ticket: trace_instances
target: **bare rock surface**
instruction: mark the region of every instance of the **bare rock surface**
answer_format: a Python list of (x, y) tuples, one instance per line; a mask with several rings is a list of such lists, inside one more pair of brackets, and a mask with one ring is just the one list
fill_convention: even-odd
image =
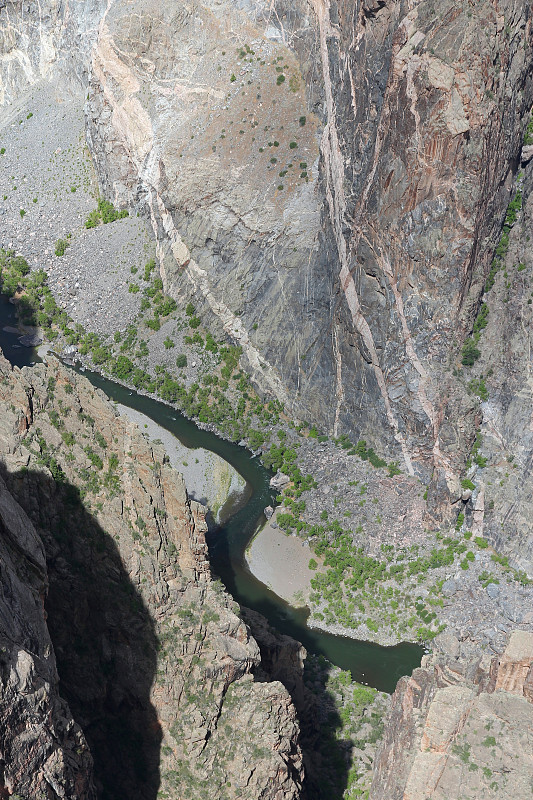
[(533, 764), (531, 749), (527, 743), (533, 727), (533, 706), (531, 702), (530, 684), (533, 661), (533, 635), (515, 630), (511, 635), (504, 651), (498, 656), (478, 662), (477, 669), (468, 676), (454, 659), (428, 658), (421, 669), (415, 670), (411, 678), (401, 680), (394, 695), (383, 741), (377, 756), (370, 796), (371, 800), (381, 800), (386, 797), (392, 800), (445, 800), (449, 798), (525, 797), (530, 793)]
[[(22, 546), (31, 553), (40, 577), (32, 593), (28, 586), (27, 613), (18, 612), (23, 631), (36, 616), (36, 601), (45, 594), (45, 552), (48, 574), (47, 619), (64, 695), (75, 719), (85, 731), (94, 760), (96, 788), (111, 797), (138, 796), (155, 798), (159, 789), (174, 797), (191, 790), (195, 797), (297, 798), (303, 773), (296, 714), (286, 690), (278, 682), (256, 684), (250, 672), (260, 663), (258, 647), (220, 585), (211, 581), (205, 539), (205, 508), (188, 498), (182, 477), (167, 463), (162, 445), (150, 444), (135, 424), (121, 417), (104, 395), (49, 355), (47, 364), (20, 371), (1, 359), (0, 385), (2, 458), (7, 486), (37, 527), (19, 525)], [(31, 696), (26, 700), (20, 682), (29, 687), (33, 670), (30, 656), (20, 655), (4, 701), (23, 722), (31, 707)], [(49, 726), (59, 725), (68, 743), (76, 741), (90, 766), (90, 758), (80, 729), (69, 718), (65, 703), (56, 699), (65, 721), (52, 716)], [(41, 613), (42, 648), (49, 653), (49, 682), (57, 681), (51, 649)], [(65, 791), (74, 768), (62, 775), (58, 766), (58, 783)], [(54, 762), (62, 755), (58, 743), (44, 751)], [(91, 797), (89, 770), (83, 775), (88, 787), (75, 797)], [(28, 768), (21, 751), (19, 761)]]
[(435, 467), (435, 501), (457, 489), (457, 478), (473, 419), (469, 400), (446, 367), (472, 321), (512, 188), (512, 168), (521, 150), (522, 131), (531, 105), (531, 25), (525, 2), (479, 3), (473, 13), (467, 3), (416, 4), (407, 11), (399, 1), (375, 9), (333, 2), (275, 7), (199, 2), (187, 13), (168, 3), (160, 10), (115, 2), (104, 15), (92, 57), (92, 73), (87, 111), (88, 137), (102, 187), (116, 199), (140, 198), (157, 234), (168, 291), (193, 295), (205, 314), (241, 344), (257, 384), (330, 432), (355, 431), (401, 459), (407, 471), (428, 477)]

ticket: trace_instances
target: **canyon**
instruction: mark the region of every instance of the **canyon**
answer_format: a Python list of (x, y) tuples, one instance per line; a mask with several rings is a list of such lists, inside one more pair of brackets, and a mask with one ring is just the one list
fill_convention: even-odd
[[(0, 796), (41, 798), (199, 798), (401, 800), (526, 796), (531, 791), (533, 707), (531, 342), (533, 255), (533, 23), (527, 0), (445, 1), (405, 0), (191, 0), (187, 2), (0, 0), (0, 246), (3, 289), (17, 254), (27, 258), (32, 275), (43, 269), (58, 314), (42, 294), (39, 326), (53, 346), (140, 388), (131, 378), (142, 370), (140, 389), (174, 403), (178, 381), (206, 401), (184, 409), (199, 422), (251, 447), (275, 471), (298, 467), (278, 497), (289, 530), (307, 538), (318, 559), (306, 578), (312, 623), (338, 633), (380, 642), (425, 641), (431, 649), (411, 675), (401, 679), (391, 698), (361, 687), (233, 601), (210, 567), (206, 514), (163, 447), (118, 412), (101, 392), (54, 357), (21, 370), (0, 359), (0, 522), (2, 554)], [(356, 598), (342, 569), (346, 535), (386, 575), (383, 587), (367, 582)], [(12, 292), (19, 311), (35, 287), (20, 283)], [(206, 412), (216, 394), (231, 423)], [(344, 581), (341, 593), (327, 595), (335, 571)], [(403, 563), (408, 581), (396, 588)], [(145, 302), (154, 319), (141, 318)]]

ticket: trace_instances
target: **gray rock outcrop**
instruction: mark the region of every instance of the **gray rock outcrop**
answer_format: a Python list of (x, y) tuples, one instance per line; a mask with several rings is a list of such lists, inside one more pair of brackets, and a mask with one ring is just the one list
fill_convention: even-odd
[(528, 733), (533, 723), (532, 687), (533, 665), (533, 635), (514, 630), (502, 655), (491, 660), (486, 659), (469, 672), (454, 659), (434, 659), (398, 683), (386, 725), (384, 738), (376, 759), (370, 800), (447, 800), (451, 797), (467, 796), (481, 799), (488, 795), (526, 797), (530, 790), (533, 771), (533, 757), (527, 743)]

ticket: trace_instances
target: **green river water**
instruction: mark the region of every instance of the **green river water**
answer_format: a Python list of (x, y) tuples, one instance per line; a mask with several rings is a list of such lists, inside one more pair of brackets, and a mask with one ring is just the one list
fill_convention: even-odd
[[(419, 664), (424, 651), (421, 646), (409, 643), (388, 647), (323, 632), (307, 626), (308, 610), (291, 607), (256, 579), (247, 568), (244, 557), (245, 550), (252, 536), (265, 521), (262, 509), (273, 504), (275, 492), (270, 489), (269, 482), (271, 475), (249, 451), (198, 427), (176, 410), (151, 398), (140, 395), (96, 373), (85, 371), (84, 375), (96, 386), (112, 399), (141, 412), (166, 429), (188, 447), (209, 449), (225, 459), (245, 478), (252, 490), (249, 500), (233, 514), (225, 526), (210, 534), (208, 539), (210, 559), (213, 573), (221, 579), (236, 601), (263, 614), (277, 630), (298, 640), (312, 653), (321, 654), (334, 664), (351, 672), (352, 678), (386, 692), (392, 692), (400, 676), (410, 674)], [(18, 366), (30, 365), (37, 360), (34, 350), (19, 346), (15, 333), (3, 331), (3, 327), (17, 327), (15, 309), (5, 298), (0, 296), (0, 346), (8, 359)]]

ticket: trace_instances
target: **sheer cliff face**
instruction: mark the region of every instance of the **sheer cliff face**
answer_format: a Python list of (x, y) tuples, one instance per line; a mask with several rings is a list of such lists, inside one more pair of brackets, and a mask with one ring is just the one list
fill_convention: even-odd
[(86, 83), (91, 51), (98, 31), (98, 24), (107, 5), (106, 0), (77, 0), (65, 3), (57, 0), (0, 0), (0, 106), (16, 103), (23, 91), (42, 80), (73, 80)]
[(449, 373), (471, 322), (508, 200), (527, 113), (532, 103), (530, 5), (523, 0), (494, 3), (318, 2), (294, 5), (226, 2), (135, 6), (116, 1), (103, 17), (92, 59), (88, 124), (89, 140), (103, 186), (112, 196), (144, 202), (160, 241), (167, 286), (176, 295), (194, 296), (203, 311), (241, 343), (257, 382), (286, 401), (293, 410), (331, 431), (350, 430), (402, 458), (406, 469), (427, 475), (433, 467), (450, 486), (462, 452), (472, 413)]
[[(182, 477), (167, 464), (162, 447), (152, 448), (134, 424), (121, 418), (103, 394), (54, 360), (21, 373), (0, 358), (0, 439), (2, 470), (9, 492), (0, 487), (1, 542), (6, 554), (5, 578), (0, 636), (5, 643), (0, 700), (9, 726), (2, 728), (1, 754), (5, 785), (24, 796), (23, 786), (36, 787), (35, 797), (48, 797), (43, 787), (52, 781), (74, 798), (92, 798), (91, 755), (94, 760), (94, 782), (99, 795), (113, 800), (133, 795), (155, 800), (159, 790), (173, 797), (186, 791), (195, 797), (237, 798), (244, 785), (254, 798), (291, 800), (297, 797), (303, 774), (295, 710), (281, 683), (255, 683), (250, 672), (260, 663), (259, 649), (221, 586), (210, 579), (205, 538), (204, 508), (187, 497)], [(16, 497), (20, 518), (7, 519)], [(59, 671), (62, 700), (58, 698), (54, 651)]]
[(466, 794), (474, 799), (488, 796), (525, 797), (530, 793), (533, 758), (528, 741), (533, 722), (533, 636), (522, 631), (514, 631), (503, 654), (465, 667), (464, 662), (434, 657), (426, 667), (414, 671), (413, 676), (400, 681), (394, 695), (384, 737), (374, 765), (374, 775), (370, 796), (371, 800), (441, 800)]
[(45, 800), (53, 796), (67, 796), (73, 800), (92, 800), (96, 797), (92, 781), (92, 759), (82, 731), (75, 722), (65, 701), (59, 696), (56, 663), (43, 609), (48, 586), (44, 547), (29, 518), (9, 493), (4, 483), (0, 478), (0, 793), (5, 797), (15, 795)]

